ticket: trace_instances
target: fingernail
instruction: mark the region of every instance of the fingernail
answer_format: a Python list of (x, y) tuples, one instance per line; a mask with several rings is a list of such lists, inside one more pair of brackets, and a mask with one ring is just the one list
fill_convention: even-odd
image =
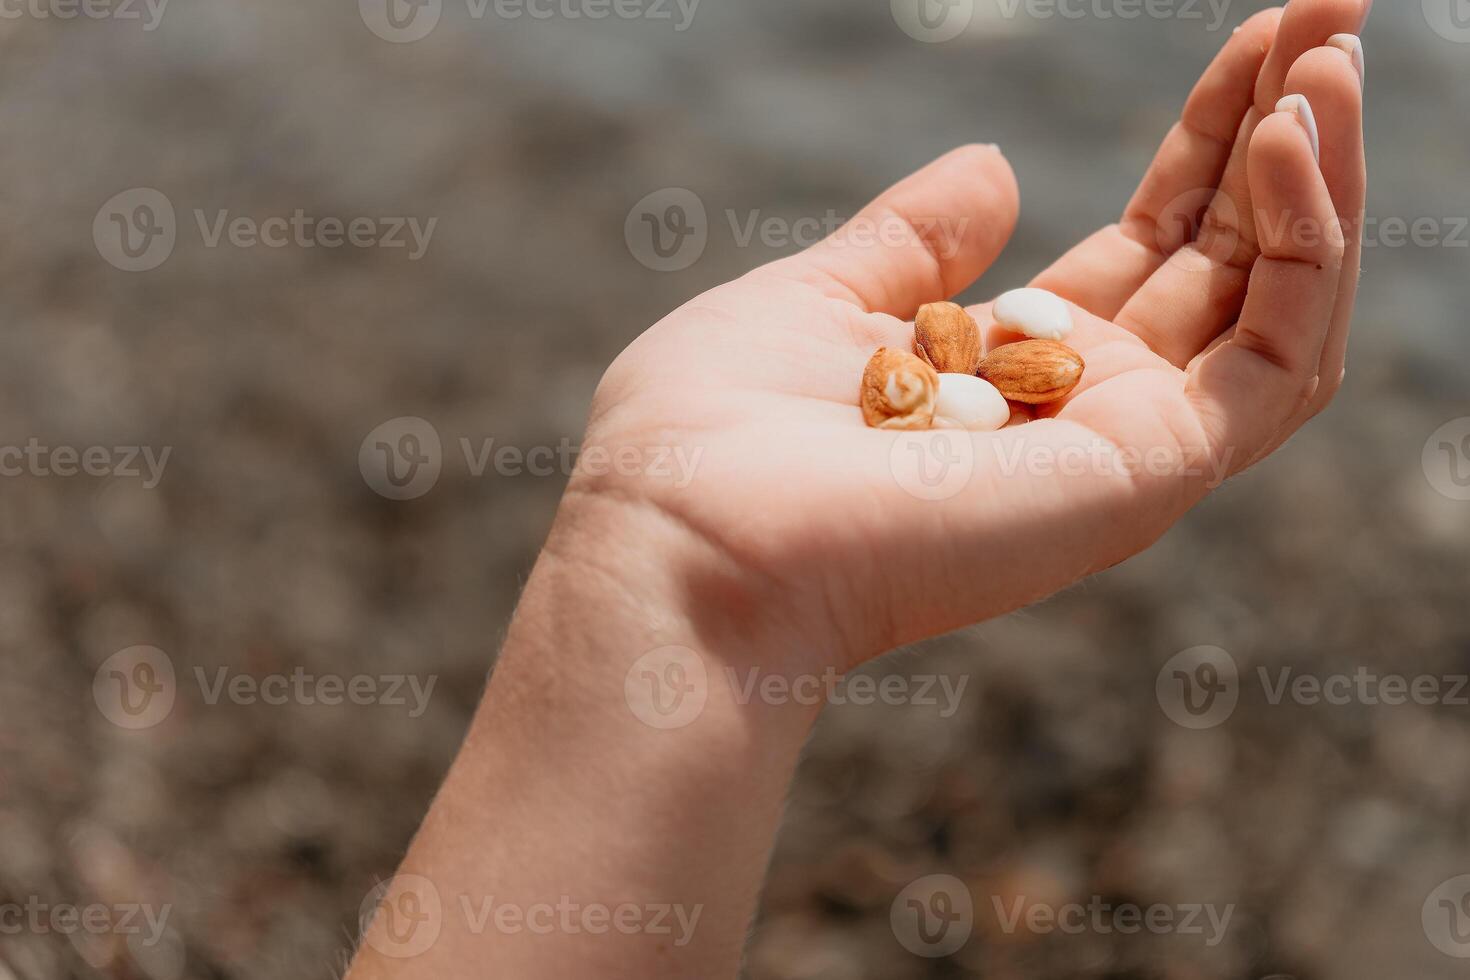
[(1327, 45), (1337, 48), (1348, 54), (1360, 79), (1360, 85), (1365, 85), (1365, 77), (1366, 71), (1363, 45), (1359, 36), (1345, 33), (1332, 36), (1327, 42)]
[(1293, 94), (1280, 99), (1275, 108), (1277, 112), (1291, 111), (1295, 114), (1299, 122), (1308, 134), (1316, 161), (1320, 164), (1320, 137), (1314, 113), (1309, 102), (1304, 95)]

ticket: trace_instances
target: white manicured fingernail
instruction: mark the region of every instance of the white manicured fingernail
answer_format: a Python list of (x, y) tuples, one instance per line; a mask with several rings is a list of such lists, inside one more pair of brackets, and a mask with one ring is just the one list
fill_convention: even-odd
[(1361, 38), (1356, 35), (1343, 33), (1334, 35), (1327, 40), (1327, 45), (1338, 48), (1348, 54), (1360, 79), (1360, 85), (1365, 85), (1366, 69), (1364, 51)]
[(1293, 112), (1302, 126), (1308, 134), (1316, 161), (1320, 164), (1320, 137), (1314, 113), (1310, 104), (1304, 95), (1296, 94), (1284, 96), (1275, 107), (1277, 112)]

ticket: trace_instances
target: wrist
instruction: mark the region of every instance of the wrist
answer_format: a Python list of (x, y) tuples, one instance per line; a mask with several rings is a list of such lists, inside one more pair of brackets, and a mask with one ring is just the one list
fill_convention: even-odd
[(683, 644), (705, 652), (725, 666), (791, 673), (820, 672), (826, 665), (850, 663), (841, 641), (841, 624), (828, 621), (835, 603), (816, 596), (823, 580), (819, 574), (803, 577), (744, 554), (747, 543), (702, 519), (698, 502), (663, 499), (643, 488), (579, 483), (575, 478), (559, 509), (538, 566), (548, 573), (528, 583), (526, 613), (546, 603), (568, 609), (590, 600), (621, 618), (634, 613), (661, 642)]
[(527, 683), (552, 685), (580, 719), (605, 731), (642, 737), (651, 732), (682, 732), (686, 737), (668, 742), (727, 741), (742, 745), (754, 733), (762, 740), (804, 740), (822, 705), (809, 700), (763, 698), (757, 681), (774, 674), (787, 680), (821, 671), (794, 631), (782, 630), (776, 605), (755, 592), (715, 549), (654, 505), (595, 494), (571, 494), (565, 502), (519, 603), (496, 674), (497, 683), (510, 686)]
[[(445, 980), (453, 964), (474, 963), (478, 974), (648, 976), (630, 964), (656, 963), (670, 976), (734, 976), (788, 788), (817, 707), (742, 699), (725, 668), (751, 656), (739, 639), (700, 629), (680, 582), (687, 541), (645, 516), (576, 500), (563, 512), (529, 581), (469, 736), (401, 873), (431, 883), (444, 908), (434, 947), (416, 959), (395, 961), (396, 977)], [(490, 897), (510, 908), (681, 909), (688, 928), (674, 940), (664, 932), (500, 932), (478, 927), (458, 912)], [(360, 975), (379, 976), (372, 941)]]

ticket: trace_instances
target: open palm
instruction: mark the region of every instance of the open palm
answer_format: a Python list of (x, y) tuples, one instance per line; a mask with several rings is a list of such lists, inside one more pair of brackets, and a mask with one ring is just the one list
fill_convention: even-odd
[[(727, 620), (697, 626), (793, 640), (769, 643), (769, 655), (846, 668), (896, 645), (1017, 608), (1144, 549), (1220, 481), (1274, 450), (1331, 399), (1340, 382), (1356, 286), (1364, 192), (1360, 73), (1343, 33), (1359, 31), (1371, 0), (1294, 0), (1288, 12), (1266, 11), (1248, 20), (1205, 73), (1121, 220), (1081, 243), (1033, 281), (1073, 303), (1077, 329), (1068, 341), (1088, 360), (1083, 382), (1068, 398), (994, 433), (878, 431), (864, 427), (857, 405), (858, 381), (867, 358), (880, 346), (910, 349), (916, 308), (963, 292), (995, 260), (1016, 225), (1018, 205), (1014, 176), (997, 148), (968, 147), (948, 155), (885, 193), (833, 239), (696, 298), (639, 338), (609, 370), (596, 399), (587, 443), (610, 448), (672, 446), (696, 463), (690, 481), (578, 473), (571, 495), (615, 498), (657, 526), (688, 589), (721, 600), (702, 604)], [(1008, 340), (983, 305), (972, 309), (993, 346)], [(1290, 106), (1275, 111), (1283, 95), (1303, 95), (1316, 127)]]

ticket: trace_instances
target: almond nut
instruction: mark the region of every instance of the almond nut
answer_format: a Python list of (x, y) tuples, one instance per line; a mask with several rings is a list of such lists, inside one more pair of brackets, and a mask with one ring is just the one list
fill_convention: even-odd
[(940, 373), (974, 374), (981, 360), (982, 346), (979, 326), (963, 307), (948, 301), (923, 305), (918, 312), (915, 325), (915, 352)]
[(913, 354), (892, 348), (880, 348), (867, 363), (862, 381), (861, 406), (866, 423), (873, 428), (908, 430), (930, 428), (933, 422), (938, 382), (938, 375), (931, 366)]
[(935, 428), (953, 427), (973, 431), (994, 431), (1003, 428), (1012, 417), (1012, 407), (991, 383), (970, 374), (956, 374), (948, 373), (939, 375), (939, 386), (935, 409)]
[(1055, 402), (1069, 394), (1079, 383), (1085, 369), (1085, 362), (1080, 354), (1065, 344), (1048, 340), (1029, 340), (1005, 345), (995, 349), (980, 364), (977, 375), (993, 384), (1008, 400), (1033, 405)]
[(1073, 331), (1074, 323), (1070, 308), (1061, 298), (1045, 290), (1034, 288), (1022, 288), (1005, 293), (996, 300), (991, 311), (998, 325), (1035, 339), (1062, 341)]

